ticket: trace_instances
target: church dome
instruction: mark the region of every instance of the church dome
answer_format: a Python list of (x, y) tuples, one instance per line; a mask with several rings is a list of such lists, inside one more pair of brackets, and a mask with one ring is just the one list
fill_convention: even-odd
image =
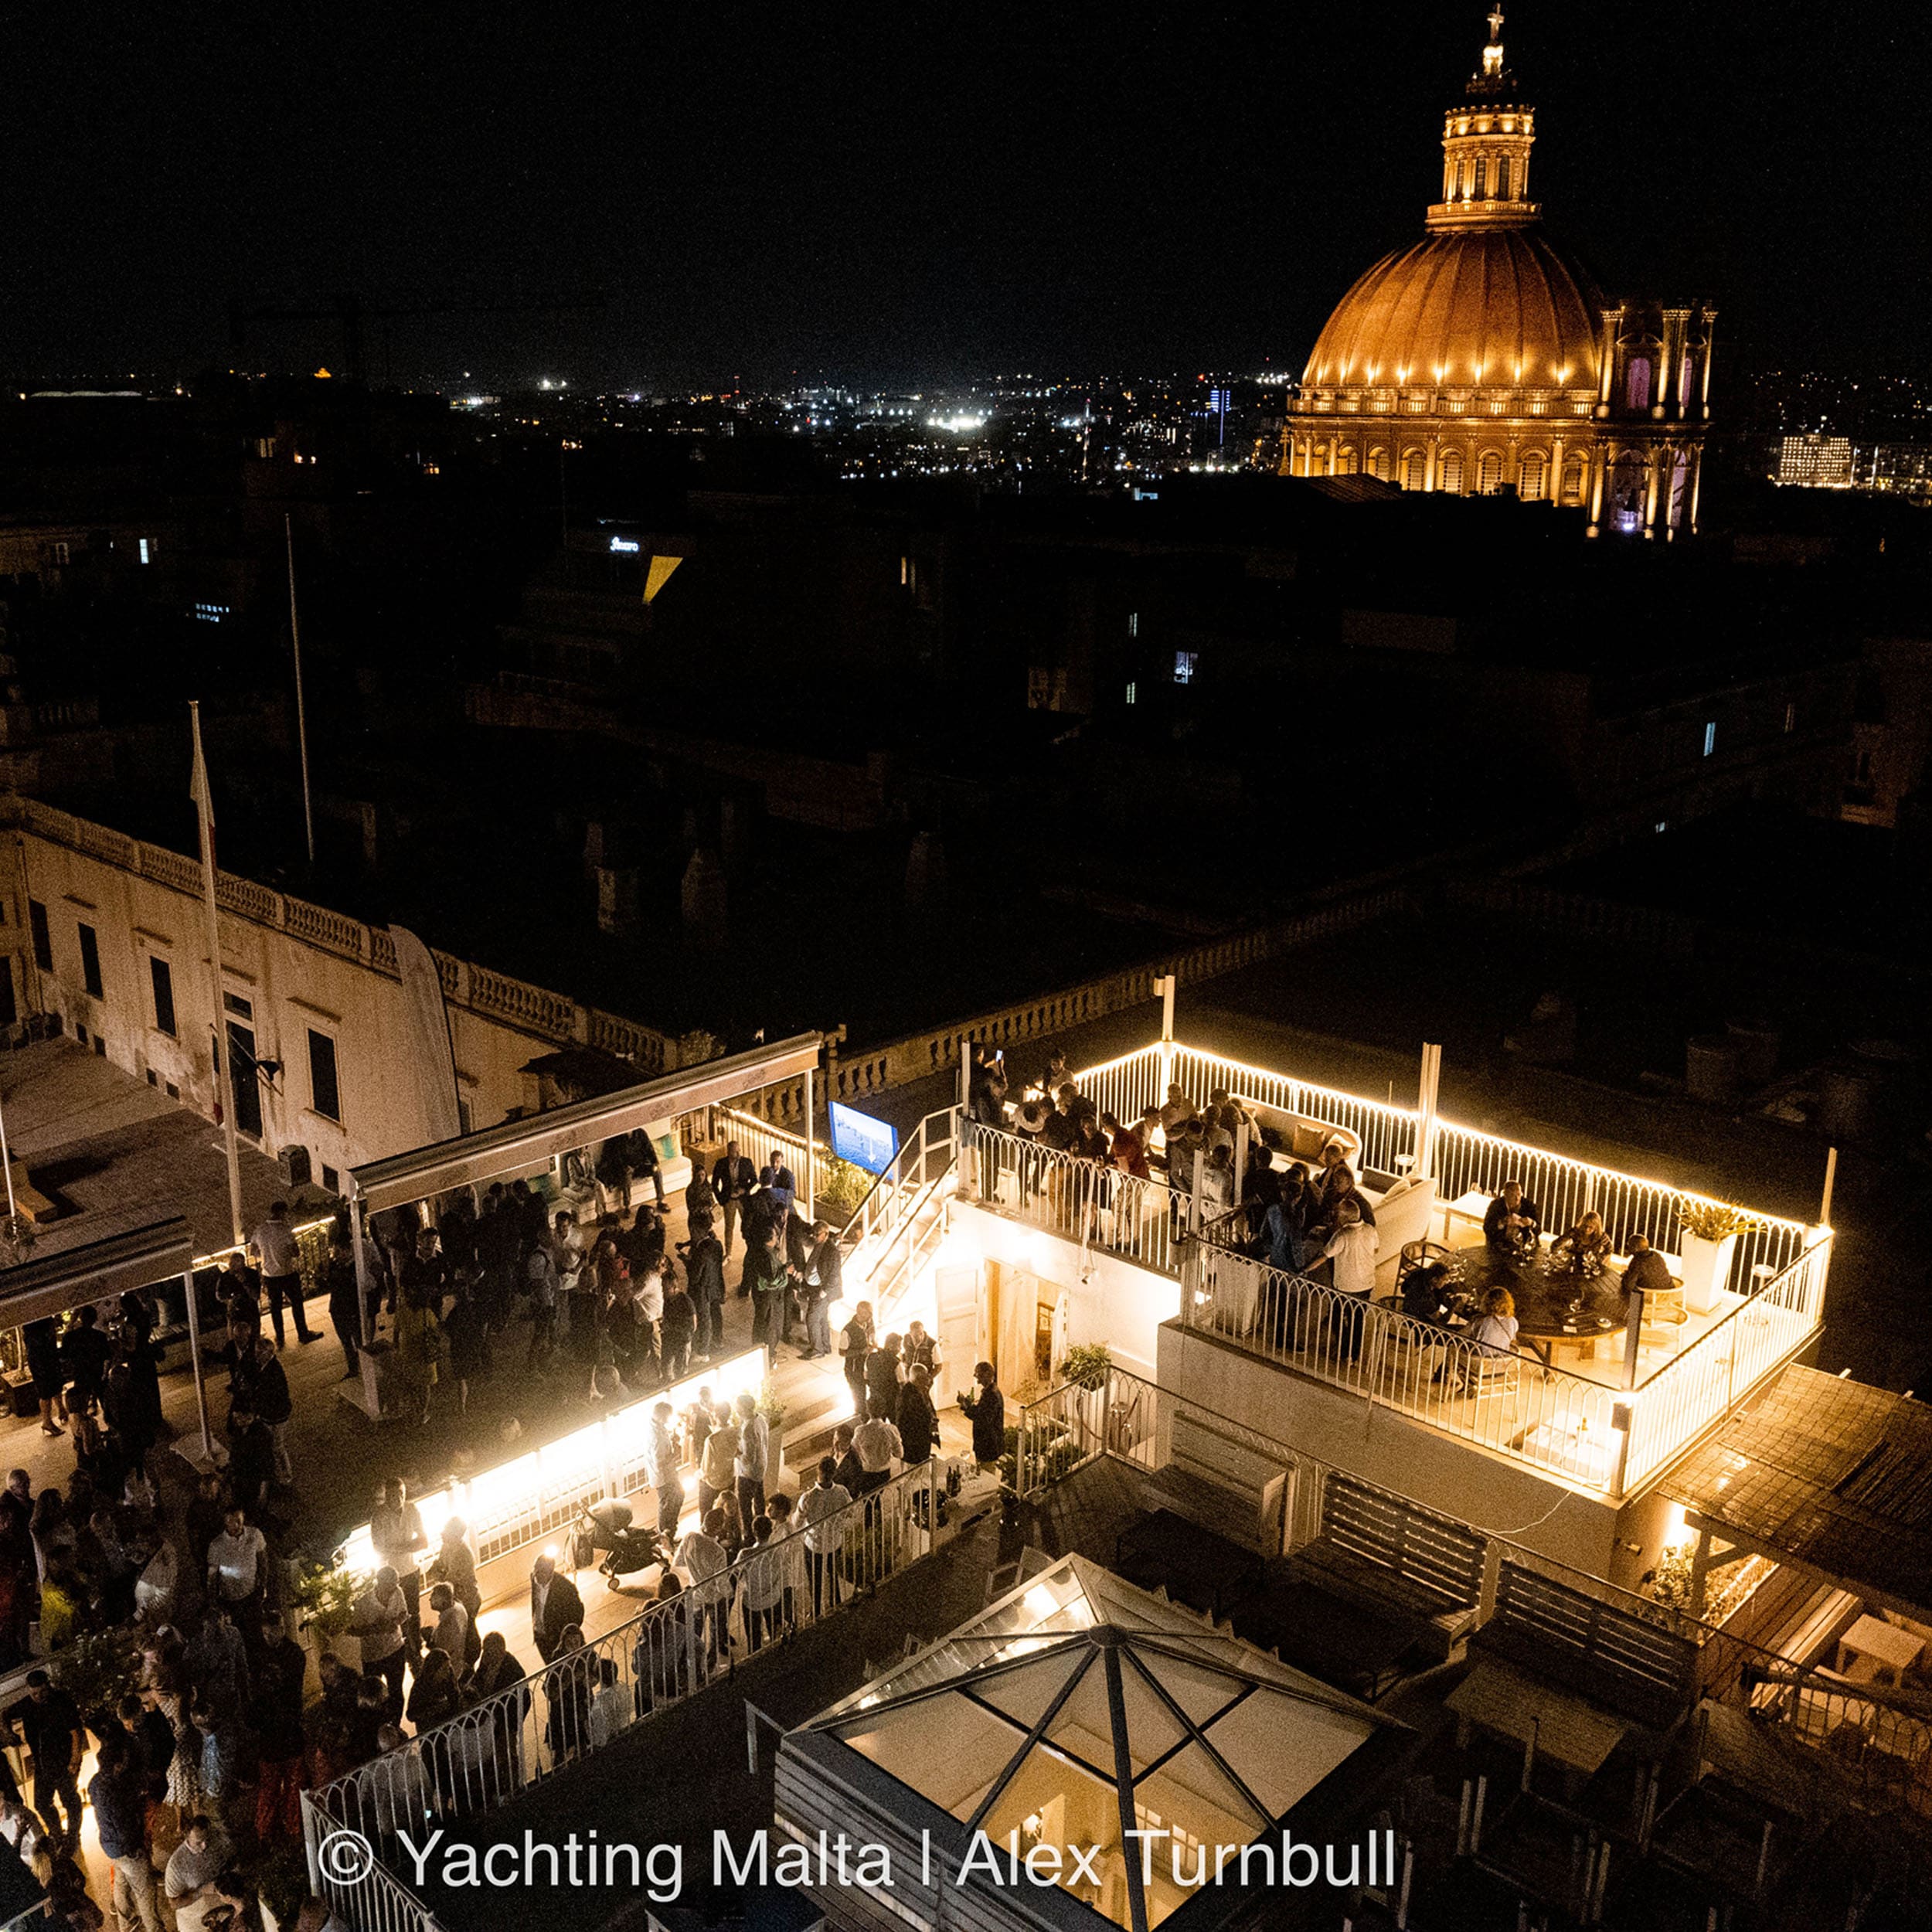
[(1447, 229), (1383, 257), (1357, 281), (1332, 315), (1315, 344), (1303, 379), (1307, 390), (1386, 385), (1594, 389), (1597, 381), (1601, 297), (1588, 272), (1532, 225)]

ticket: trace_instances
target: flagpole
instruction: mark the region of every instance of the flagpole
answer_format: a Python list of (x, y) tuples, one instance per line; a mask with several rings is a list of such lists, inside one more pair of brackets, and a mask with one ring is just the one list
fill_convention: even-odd
[(299, 753), (308, 860), (311, 872), (315, 864), (315, 849), (305, 717), (305, 706), (300, 644), (292, 538), (292, 517), (286, 512), (284, 519)]
[(192, 757), (191, 794), (196, 804), (214, 1005), (214, 1019), (212, 1037), (216, 1101), (223, 1128), (233, 1236), (236, 1246), (241, 1247), (245, 1240), (234, 1094), (227, 1043), (222, 971), (212, 801), (200, 735), (198, 701), (189, 701)]

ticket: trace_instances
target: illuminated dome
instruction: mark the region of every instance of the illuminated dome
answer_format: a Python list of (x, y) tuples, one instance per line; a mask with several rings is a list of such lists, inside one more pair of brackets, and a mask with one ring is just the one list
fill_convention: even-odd
[(1498, 492), (1587, 511), (1589, 535), (1607, 528), (1668, 539), (1695, 528), (1716, 310), (1704, 303), (1607, 302), (1587, 271), (1546, 236), (1529, 187), (1537, 120), (1505, 56), (1502, 0), (1495, 0), (1479, 68), (1444, 118), (1440, 198), (1428, 206), (1423, 238), (1382, 258), (1349, 288), (1320, 333), (1286, 416), (1279, 468), (1287, 476), (1368, 476), (1407, 490), (1456, 495)]
[(1533, 226), (1515, 226), (1437, 232), (1383, 259), (1359, 279), (1332, 314), (1315, 345), (1304, 379), (1305, 388), (1454, 384), (1597, 389), (1602, 298), (1587, 271)]

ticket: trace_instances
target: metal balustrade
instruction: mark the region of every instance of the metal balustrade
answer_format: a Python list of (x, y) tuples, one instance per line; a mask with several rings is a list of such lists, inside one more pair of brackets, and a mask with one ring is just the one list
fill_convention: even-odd
[(1182, 1326), (1227, 1340), (1246, 1351), (1601, 1494), (1619, 1493), (1624, 1448), (1619, 1392), (1526, 1357), (1488, 1350), (1447, 1331), (1203, 1240), (1196, 1247), (1182, 1281)]
[[(512, 1685), (303, 1798), (311, 1886), (359, 1932), (422, 1932), (430, 1923), (394, 1872), (409, 1869), (397, 1835), (407, 1831), (419, 1845), (430, 1830), (502, 1807), (532, 1786), (590, 1759), (652, 1716), (730, 1676), (740, 1663), (825, 1621), (938, 1547), (945, 1465), (937, 1459), (910, 1467), (837, 1514), (791, 1533), (540, 1667)], [(325, 1845), (332, 1833), (357, 1833), (374, 1851), (376, 1872), (357, 1883), (334, 1876)]]
[(1635, 1391), (1626, 1479), (1631, 1488), (1666, 1465), (1706, 1430), (1716, 1423), (1766, 1376), (1798, 1353), (1820, 1326), (1832, 1240), (1825, 1235), (1815, 1240), (1791, 1264), (1736, 1307), (1697, 1341), (1655, 1371)]
[(1156, 1180), (1140, 1179), (1090, 1158), (1075, 1156), (1000, 1130), (976, 1125), (971, 1129), (979, 1202), (1087, 1248), (1113, 1253), (1134, 1264), (1171, 1276), (1179, 1274), (1188, 1198)]
[[(1682, 1251), (1684, 1206), (1724, 1206), (1710, 1198), (1437, 1119), (1429, 1159), (1439, 1202), (1451, 1202), (1471, 1192), (1493, 1196), (1509, 1179), (1519, 1179), (1539, 1207), (1545, 1228), (1560, 1232), (1594, 1209), (1620, 1250), (1638, 1232), (1668, 1254)], [(1252, 1104), (1278, 1108), (1349, 1130), (1360, 1141), (1363, 1165), (1386, 1173), (1405, 1172), (1414, 1165), (1421, 1118), (1417, 1111), (1341, 1092), (1178, 1043), (1168, 1049), (1154, 1045), (1073, 1075), (1076, 1083), (1100, 1106), (1125, 1121), (1163, 1097), (1162, 1053), (1169, 1055), (1175, 1080), (1198, 1105), (1217, 1087)], [(1804, 1253), (1808, 1233), (1803, 1222), (1738, 1208), (1750, 1225), (1735, 1240), (1725, 1287), (1748, 1296), (1767, 1275), (1782, 1274)]]
[[(1065, 1383), (1018, 1413), (1015, 1486), (1037, 1496), (1102, 1457), (1129, 1463), (1150, 1475), (1175, 1466), (1184, 1473), (1184, 1492), (1219, 1488), (1254, 1529), (1262, 1556), (1294, 1555), (1323, 1535), (1328, 1485), (1337, 1481), (1379, 1493), (1403, 1510), (1414, 1508), (1403, 1498), (1122, 1369), (1111, 1367), (1087, 1386)], [(1688, 1612), (1545, 1556), (1504, 1534), (1447, 1518), (1482, 1546), (1484, 1587), (1473, 1613), (1478, 1628), (1494, 1614), (1496, 1583), (1506, 1567), (1529, 1572), (1694, 1645), (1696, 1668), (1685, 1693), (1749, 1710), (1757, 1725), (1813, 1749), (1824, 1749), (1876, 1807), (1932, 1818), (1932, 1719), (1907, 1706), (1896, 1692), (1855, 1685), (1771, 1652)], [(1258, 1483), (1262, 1477), (1285, 1478), (1279, 1512), (1262, 1509)]]

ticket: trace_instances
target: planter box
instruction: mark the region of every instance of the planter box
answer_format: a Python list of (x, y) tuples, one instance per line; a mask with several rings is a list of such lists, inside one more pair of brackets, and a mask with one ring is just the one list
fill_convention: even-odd
[(1737, 1236), (1731, 1235), (1718, 1242), (1710, 1242), (1685, 1230), (1681, 1241), (1681, 1270), (1686, 1310), (1701, 1315), (1716, 1311), (1728, 1284)]

